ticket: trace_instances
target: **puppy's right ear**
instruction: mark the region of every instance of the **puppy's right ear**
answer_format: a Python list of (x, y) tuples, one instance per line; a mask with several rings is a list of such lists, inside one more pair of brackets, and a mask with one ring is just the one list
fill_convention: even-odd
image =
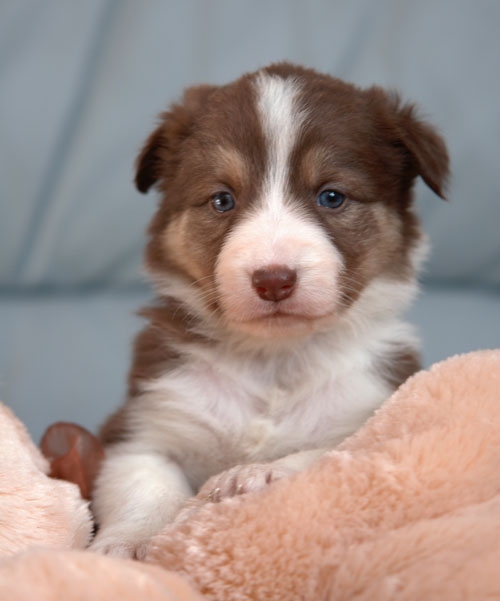
[(140, 192), (145, 193), (154, 185), (169, 175), (173, 173), (180, 159), (180, 154), (183, 142), (191, 134), (197, 116), (211, 93), (215, 90), (216, 86), (204, 86), (191, 87), (185, 92), (182, 103), (173, 105), (170, 110), (160, 115), (160, 124), (147, 139), (136, 161), (136, 169), (135, 184)]
[(136, 170), (135, 183), (138, 190), (142, 193), (147, 193), (150, 188), (157, 182), (160, 177), (161, 157), (163, 153), (163, 148), (165, 145), (162, 133), (163, 125), (160, 125), (149, 137), (143, 147), (136, 161)]

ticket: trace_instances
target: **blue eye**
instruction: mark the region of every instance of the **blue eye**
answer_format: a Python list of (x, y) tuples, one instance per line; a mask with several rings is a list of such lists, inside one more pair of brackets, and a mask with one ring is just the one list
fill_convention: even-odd
[(235, 207), (235, 201), (232, 195), (228, 192), (219, 192), (214, 195), (211, 200), (213, 206), (217, 212), (222, 213), (229, 211)]
[(324, 190), (318, 195), (317, 200), (318, 205), (328, 208), (333, 209), (339, 208), (343, 204), (345, 200), (345, 195), (335, 190), (327, 189)]

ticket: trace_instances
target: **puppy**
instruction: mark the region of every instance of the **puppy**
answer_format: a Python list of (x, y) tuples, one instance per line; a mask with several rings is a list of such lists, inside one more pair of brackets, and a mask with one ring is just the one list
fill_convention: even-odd
[(147, 141), (137, 161), (136, 185), (144, 193), (155, 185), (160, 194), (159, 206), (150, 226), (145, 262), (159, 300), (141, 313), (149, 322), (136, 339), (126, 404), (111, 417), (101, 432), (108, 452), (96, 484), (93, 507), (100, 528), (92, 548), (105, 553), (141, 557), (149, 538), (175, 517), (184, 502), (214, 473), (212, 500), (259, 489), (306, 466), (356, 430), (405, 379), (418, 369), (417, 343), (410, 327), (398, 318), (416, 292), (415, 275), (422, 256), (423, 238), (412, 205), (412, 188), (417, 175), (440, 197), (448, 174), (448, 155), (443, 141), (429, 125), (417, 118), (414, 108), (376, 87), (363, 90), (326, 75), (288, 64), (277, 64), (244, 76), (229, 85), (188, 88), (183, 101), (161, 115), (160, 124)]

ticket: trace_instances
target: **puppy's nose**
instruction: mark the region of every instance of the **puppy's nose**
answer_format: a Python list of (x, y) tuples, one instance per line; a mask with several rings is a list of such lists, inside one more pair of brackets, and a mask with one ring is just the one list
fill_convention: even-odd
[(285, 266), (276, 265), (272, 265), (265, 268), (254, 271), (252, 275), (252, 285), (261, 299), (269, 301), (280, 301), (289, 297), (292, 293), (297, 279), (297, 272)]

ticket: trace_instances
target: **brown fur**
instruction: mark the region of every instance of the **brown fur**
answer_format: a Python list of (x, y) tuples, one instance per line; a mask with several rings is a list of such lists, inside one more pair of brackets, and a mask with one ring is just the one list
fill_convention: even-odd
[(176, 366), (180, 360), (180, 354), (173, 348), (174, 342), (180, 343), (188, 341), (202, 342), (201, 337), (189, 332), (193, 318), (184, 312), (183, 308), (175, 303), (158, 300), (156, 304), (140, 311), (139, 314), (150, 322), (137, 336), (134, 342), (133, 355), (133, 361), (129, 372), (128, 385), (128, 403), (121, 407), (109, 417), (101, 429), (99, 435), (104, 444), (111, 444), (127, 440), (129, 433), (129, 427), (127, 423), (127, 404), (140, 394), (139, 383), (158, 377)]
[[(283, 63), (265, 68), (266, 73), (285, 78), (291, 77), (301, 81), (300, 103), (308, 110), (307, 120), (291, 158), (290, 196), (310, 218), (319, 223), (334, 240), (346, 264), (341, 283), (343, 307), (351, 305), (369, 282), (380, 275), (401, 280), (409, 280), (414, 276), (411, 255), (421, 236), (417, 219), (412, 210), (412, 187), (418, 174), (438, 195), (442, 196), (448, 173), (448, 156), (443, 142), (431, 127), (417, 117), (413, 105), (403, 105), (396, 95), (391, 95), (376, 87), (365, 90), (311, 70)], [(227, 234), (248, 212), (257, 197), (267, 158), (265, 141), (255, 106), (254, 74), (248, 74), (225, 86), (201, 86), (189, 89), (180, 103), (161, 115), (160, 123), (148, 139), (137, 161), (136, 185), (143, 193), (156, 184), (161, 194), (159, 206), (149, 228), (149, 240), (146, 251), (146, 265), (155, 278), (179, 273), (193, 283), (193, 289), (211, 297), (207, 304), (215, 315), (221, 314), (214, 292), (214, 269), (219, 252)], [(189, 317), (184, 309), (167, 302), (164, 306), (143, 312), (150, 322), (136, 340), (129, 382), (130, 398), (139, 393), (139, 382), (158, 376), (180, 359), (172, 341), (190, 337)], [(396, 387), (418, 367), (417, 359), (403, 351), (389, 367), (383, 367), (389, 381)], [(330, 186), (345, 194), (349, 200), (337, 210), (324, 209), (315, 203), (318, 191)], [(238, 200), (238, 209), (225, 214), (217, 214), (210, 205), (210, 199), (217, 191), (230, 190)], [(127, 428), (123, 411), (118, 411), (104, 428), (102, 435), (107, 442), (123, 439)]]
[(276, 484), (259, 494), (238, 497), (230, 503), (206, 503), (210, 483), (200, 493), (188, 520), (169, 527), (153, 539), (147, 560), (185, 576), (209, 600), (325, 601), (342, 600), (373, 601), (483, 601), (499, 599), (500, 527), (500, 413), (497, 406), (500, 387), (500, 350), (473, 353), (449, 359), (413, 377), (391, 397), (363, 428), (305, 472)]
[[(416, 218), (411, 211), (411, 189), (416, 176), (420, 175), (436, 193), (442, 196), (447, 174), (448, 155), (441, 139), (427, 124), (417, 119), (413, 105), (402, 105), (398, 98), (378, 88), (363, 90), (334, 78), (287, 64), (268, 67), (268, 73), (286, 77), (294, 77), (305, 81), (302, 101), (308, 111), (307, 125), (292, 158), (291, 192), (311, 214), (330, 230), (347, 261), (347, 271), (359, 290), (371, 279), (386, 269), (400, 276), (409, 272), (408, 253), (420, 236)], [(264, 170), (266, 151), (253, 100), (252, 75), (245, 75), (235, 83), (217, 88), (200, 87), (189, 90), (185, 97), (185, 104), (163, 114), (161, 124), (148, 141), (138, 162), (137, 182), (142, 191), (157, 182), (163, 195), (159, 209), (151, 225), (146, 260), (150, 269), (156, 271), (178, 270), (190, 274), (194, 281), (204, 279), (200, 286), (210, 289), (214, 264), (226, 232), (245, 212), (257, 195), (256, 187)], [(350, 199), (349, 204), (337, 212), (323, 212), (314, 202), (317, 191), (327, 183), (338, 186)], [(208, 200), (223, 185), (234, 191), (238, 199), (239, 211), (222, 218), (206, 207)], [(177, 232), (175, 244), (164, 243), (169, 224), (179, 219), (181, 214), (184, 234), (181, 241)], [(393, 240), (387, 241), (379, 232), (394, 231)], [(243, 156), (247, 174), (243, 176), (239, 158)], [(383, 227), (396, 218), (400, 221), (396, 226)], [(377, 256), (367, 264), (367, 257), (375, 252)], [(305, 170), (309, 176), (308, 180), (301, 176)]]

